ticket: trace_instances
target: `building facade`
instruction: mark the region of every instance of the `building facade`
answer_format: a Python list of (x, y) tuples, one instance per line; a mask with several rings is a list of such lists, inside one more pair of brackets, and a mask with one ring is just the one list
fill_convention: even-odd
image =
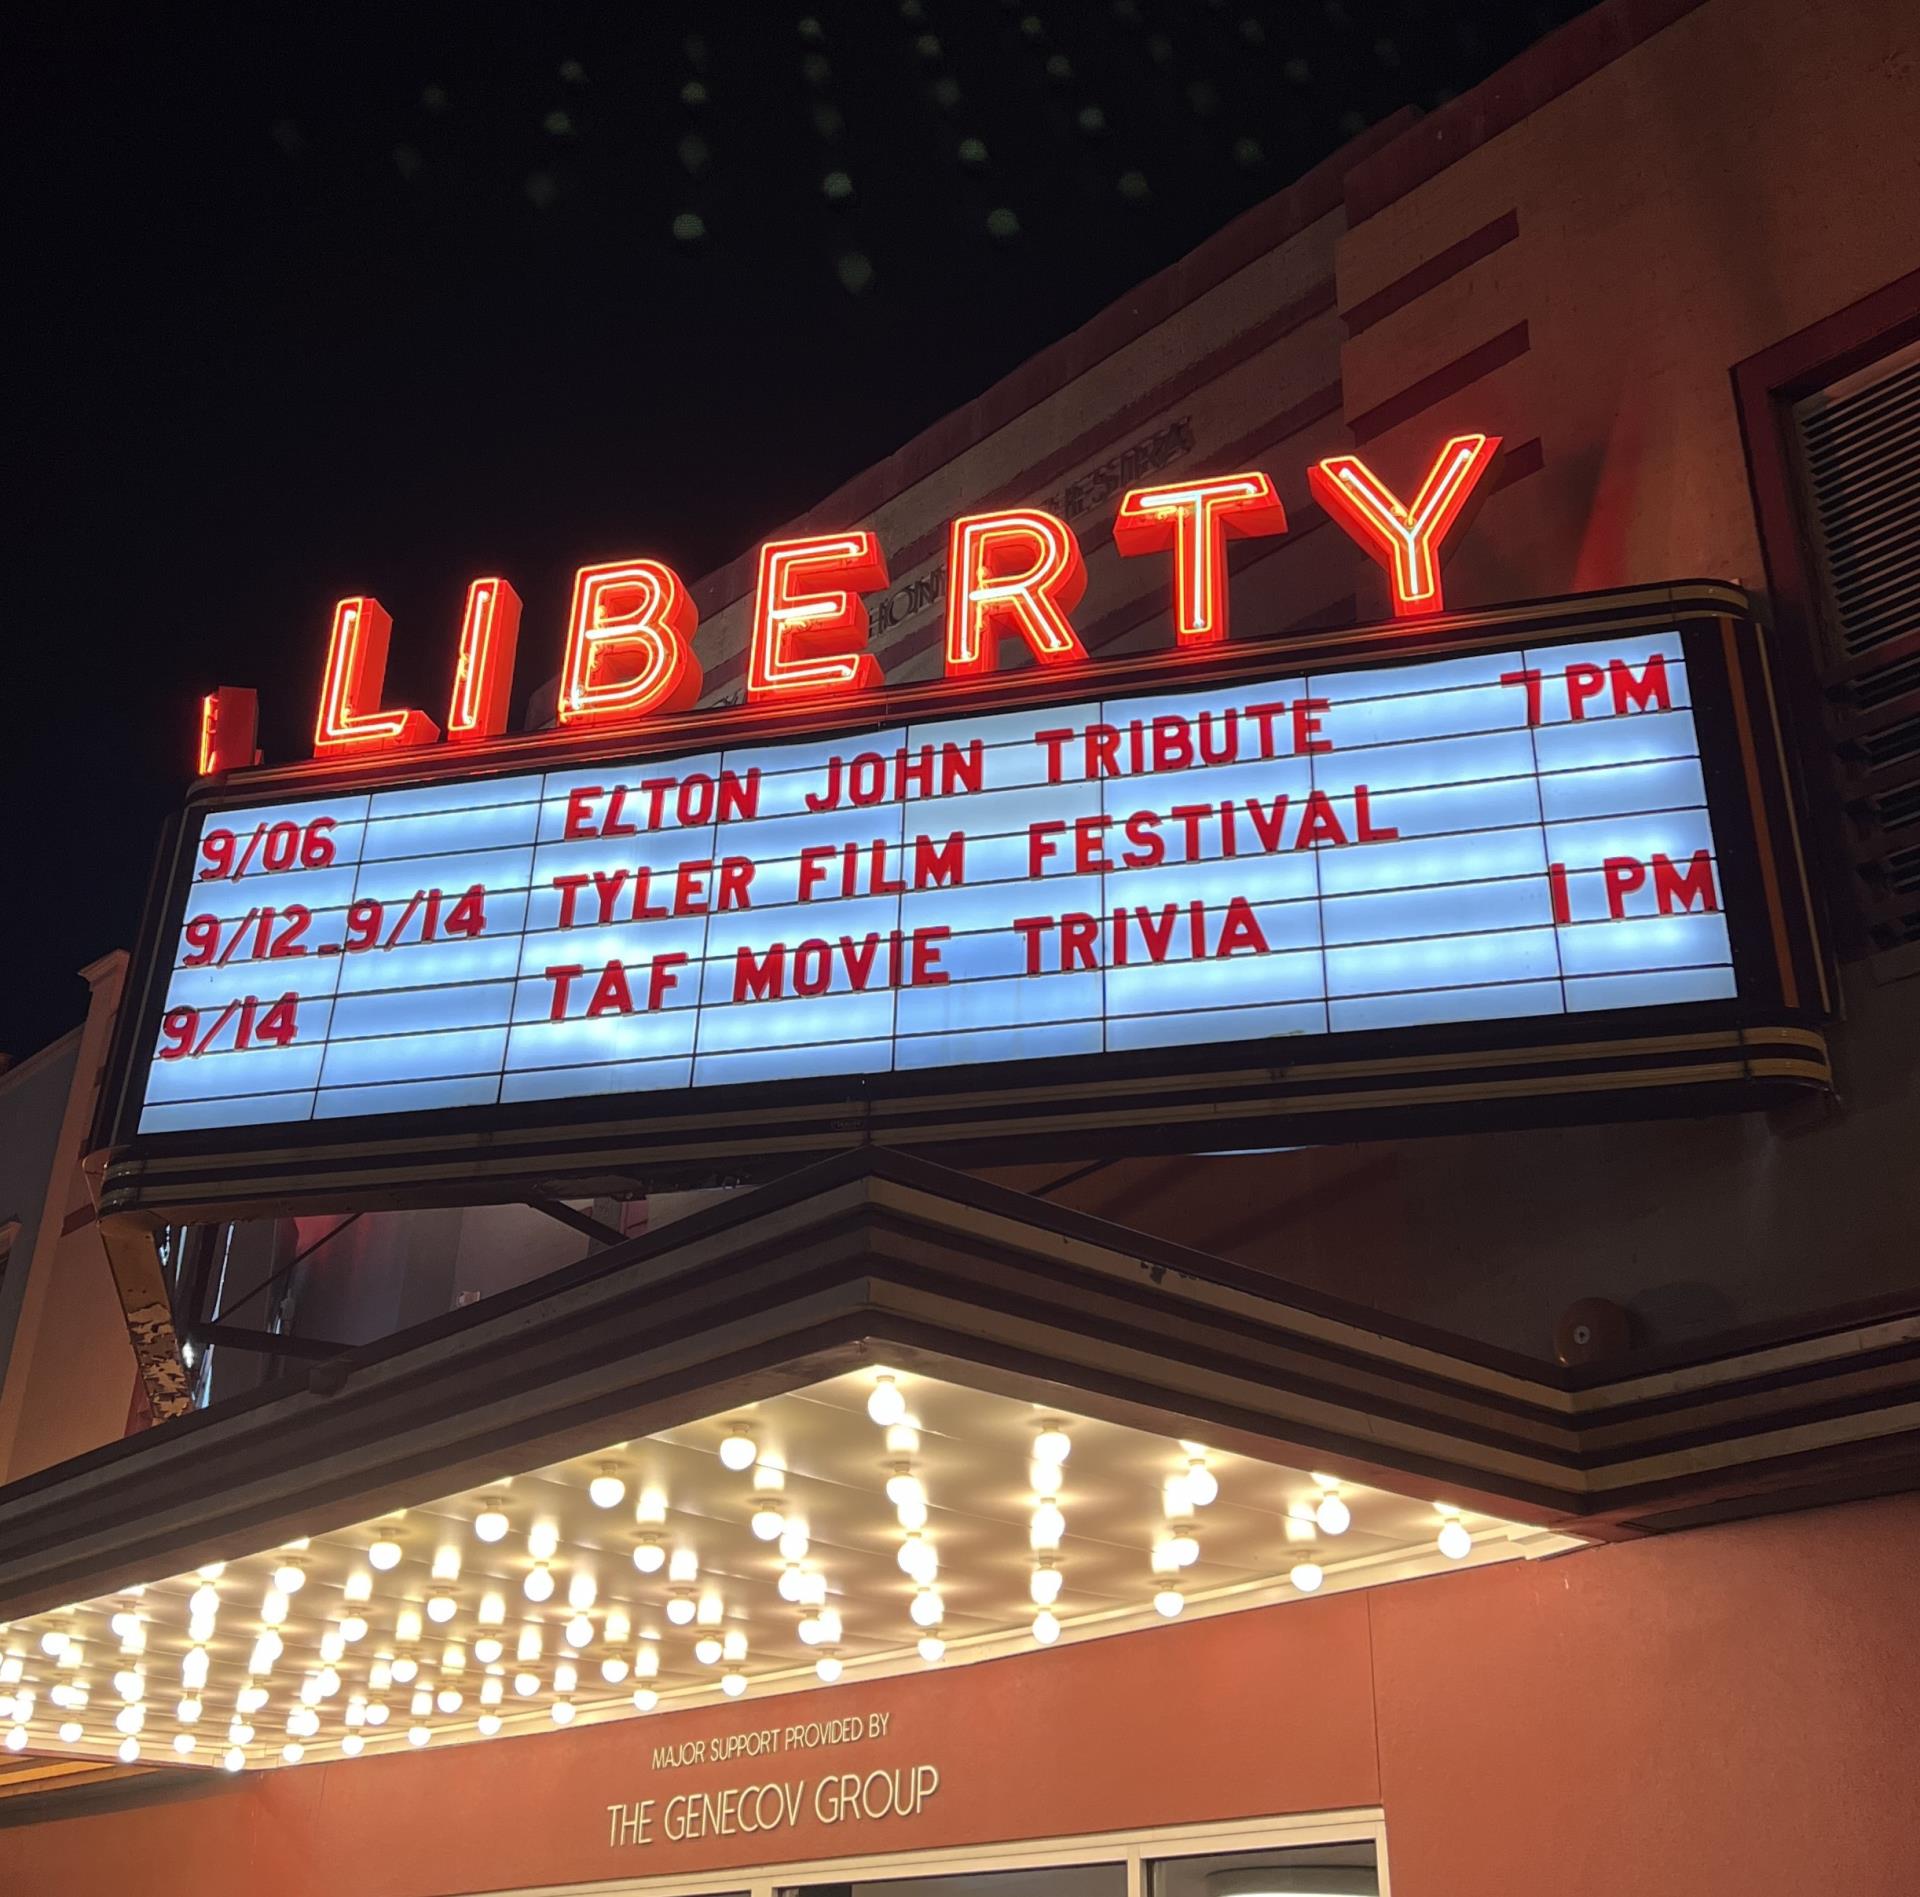
[[(979, 1896), (1357, 1892), (1907, 1889), (1912, 1881), (1920, 1292), (1920, 798), (1920, 205), (1909, 9), (1613, 0), (1428, 119), (1384, 124), (839, 492), (783, 537), (872, 531), (887, 570), (865, 593), (878, 708), (784, 707), (754, 682), (767, 564), (753, 552), (693, 587), (702, 693), (661, 736), (530, 733), (468, 771), (423, 750), (210, 777), (179, 832), (179, 888), (94, 992), (47, 1191), (0, 1284), (0, 1617), (0, 1888), (228, 1892), (764, 1891), (976, 1879)], [(734, 755), (832, 773), (931, 744), (1038, 744), (1006, 819), (1031, 884), (1172, 822), (1170, 802), (1074, 804), (1200, 686), (1290, 737), (1315, 989), (1250, 992), (1207, 907), (1093, 912), (1077, 964), (1063, 896), (981, 976), (982, 1009), (911, 1016), (914, 886), (860, 953), (897, 962), (884, 1031), (857, 1026), (856, 944), (787, 1041), (694, 1040), (686, 1076), (661, 1079), (677, 979), (589, 945), (501, 990), (498, 1023), (458, 1013), (453, 980), (359, 981), (349, 1053), (345, 983), (446, 928), (519, 759), (547, 769), (529, 846), (582, 849), (570, 904), (613, 890), (614, 793)], [(310, 838), (441, 823), (378, 896), (346, 886), (323, 1064), (299, 1066), (311, 991), (218, 987), (291, 912), (243, 893), (196, 938), (189, 895), (272, 841), (283, 804), (291, 874)], [(952, 522), (1023, 509), (1065, 524), (1086, 578), (1065, 607), (1083, 653), (979, 682), (956, 675)], [(1167, 552), (1128, 545), (1124, 496), (1262, 472), (1285, 519), (1232, 542), (1229, 637), (1174, 651)], [(1473, 498), (1422, 611), (1329, 489), (1346, 455), (1397, 497), (1484, 436)], [(741, 936), (751, 1006), (811, 1006), (816, 991)], [(1202, 948), (1117, 975), (1123, 929), (1187, 929)], [(1045, 995), (1098, 966), (1094, 1054)], [(1444, 767), (1489, 738), (1465, 692), (1489, 695), (1512, 766)], [(1250, 904), (1266, 967), (1284, 958), (1279, 883)], [(1428, 818), (1524, 789), (1531, 820)], [(1241, 810), (1283, 833), (1268, 754)], [(686, 907), (720, 919), (718, 842)], [(835, 775), (804, 792), (838, 852)], [(1367, 751), (1371, 777), (1342, 779), (1319, 745)], [(243, 1031), (248, 1085), (206, 1081)], [(437, 1067), (386, 1044), (431, 1029)], [(590, 1030), (598, 1089), (567, 1066)]]

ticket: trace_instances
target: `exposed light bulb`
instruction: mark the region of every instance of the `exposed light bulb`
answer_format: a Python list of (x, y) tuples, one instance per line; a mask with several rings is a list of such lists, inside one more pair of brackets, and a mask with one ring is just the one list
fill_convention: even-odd
[(369, 1546), (367, 1558), (372, 1566), (379, 1570), (388, 1571), (396, 1567), (402, 1558), (402, 1548), (396, 1540), (383, 1535)]
[(1310, 1562), (1300, 1562), (1291, 1567), (1288, 1578), (1291, 1585), (1300, 1593), (1312, 1593), (1320, 1588), (1324, 1579), (1324, 1571), (1318, 1564)]
[(62, 1743), (70, 1745), (78, 1743), (83, 1735), (83, 1728), (78, 1721), (66, 1721), (58, 1729), (58, 1735)]
[(554, 1702), (550, 1709), (550, 1716), (555, 1724), (563, 1726), (570, 1724), (575, 1717), (576, 1709), (571, 1701), (562, 1699)]
[(1058, 1548), (1064, 1533), (1065, 1519), (1059, 1507), (1051, 1502), (1042, 1502), (1034, 1508), (1030, 1520), (1029, 1542), (1032, 1549), (1050, 1551)]
[(415, 1726), (410, 1728), (407, 1735), (409, 1743), (416, 1747), (425, 1747), (430, 1741), (432, 1735), (430, 1729), (422, 1726)]
[(747, 1425), (737, 1422), (730, 1425), (719, 1446), (719, 1457), (724, 1467), (736, 1473), (743, 1472), (752, 1467), (757, 1457), (757, 1447)]
[(1060, 1632), (1060, 1624), (1056, 1616), (1048, 1609), (1042, 1609), (1034, 1615), (1031, 1627), (1032, 1636), (1040, 1644), (1049, 1645), (1056, 1641)]
[(747, 1676), (737, 1671), (732, 1671), (723, 1675), (720, 1682), (721, 1689), (728, 1697), (735, 1698), (742, 1696), (746, 1692), (748, 1685)]
[(1198, 1539), (1192, 1531), (1191, 1524), (1176, 1524), (1174, 1531), (1163, 1544), (1169, 1558), (1178, 1569), (1193, 1566), (1198, 1560), (1200, 1551)]
[(124, 1734), (133, 1734), (139, 1732), (144, 1724), (144, 1707), (138, 1704), (122, 1706), (115, 1716), (115, 1728)]
[(837, 1655), (825, 1654), (816, 1660), (814, 1669), (817, 1677), (823, 1684), (834, 1684), (842, 1677), (843, 1664)]
[(588, 1485), (588, 1497), (595, 1506), (604, 1510), (616, 1507), (626, 1496), (626, 1483), (612, 1465), (604, 1465)]
[(629, 1669), (627, 1661), (617, 1655), (602, 1660), (600, 1667), (601, 1678), (610, 1685), (619, 1685), (626, 1679)]
[(483, 1665), (489, 1665), (501, 1660), (504, 1650), (503, 1643), (498, 1639), (488, 1635), (475, 1640), (473, 1647), (474, 1658)]
[(779, 1539), (778, 1551), (785, 1561), (794, 1562), (804, 1560), (810, 1550), (810, 1540), (806, 1525), (789, 1516), (784, 1530)]
[(238, 1773), (245, 1767), (245, 1754), (239, 1745), (227, 1748), (222, 1757), (223, 1768), (230, 1773)]
[(417, 1676), (419, 1670), (417, 1660), (409, 1656), (400, 1656), (392, 1662), (390, 1671), (394, 1683), (404, 1685), (411, 1683)]
[(348, 1643), (356, 1643), (364, 1638), (368, 1631), (368, 1622), (363, 1616), (351, 1614), (344, 1618), (340, 1624), (340, 1633), (343, 1640)]
[(1471, 1534), (1460, 1520), (1453, 1518), (1444, 1524), (1438, 1534), (1437, 1543), (1440, 1552), (1450, 1560), (1465, 1559), (1472, 1551), (1473, 1543)]
[(70, 1640), (69, 1634), (63, 1630), (53, 1629), (41, 1634), (40, 1645), (44, 1654), (57, 1659), (66, 1649)]
[(183, 1757), (191, 1754), (197, 1745), (194, 1734), (183, 1732), (175, 1735), (172, 1744), (176, 1753)]
[(496, 1543), (504, 1539), (510, 1530), (511, 1522), (496, 1498), (488, 1498), (473, 1523), (473, 1529), (477, 1538), (486, 1543)]
[(288, 1616), (290, 1605), (287, 1595), (277, 1587), (270, 1587), (264, 1598), (260, 1611), (260, 1617), (267, 1626), (273, 1627), (283, 1624)]
[(697, 1606), (691, 1596), (683, 1594), (675, 1594), (666, 1602), (666, 1615), (671, 1624), (683, 1626), (693, 1622)]
[(1057, 1497), (1064, 1486), (1064, 1467), (1058, 1463), (1041, 1461), (1036, 1459), (1029, 1464), (1029, 1484), (1035, 1495), (1047, 1499)]
[(936, 1590), (922, 1587), (915, 1595), (910, 1605), (910, 1616), (917, 1626), (929, 1628), (939, 1625), (944, 1617), (944, 1602)]
[(457, 1602), (453, 1596), (443, 1593), (437, 1593), (429, 1597), (426, 1606), (426, 1613), (428, 1618), (437, 1624), (444, 1624), (453, 1619), (457, 1610)]
[(281, 1754), (283, 1761), (290, 1765), (299, 1763), (304, 1757), (304, 1748), (298, 1741), (290, 1741), (282, 1747)]
[(585, 1569), (577, 1569), (569, 1579), (568, 1594), (568, 1605), (577, 1612), (585, 1612), (593, 1607), (597, 1598), (597, 1586), (593, 1574)]
[(910, 1468), (904, 1464), (889, 1474), (885, 1484), (886, 1499), (896, 1507), (915, 1502), (925, 1502), (924, 1486)]
[(541, 1683), (538, 1676), (530, 1672), (521, 1672), (516, 1675), (513, 1683), (516, 1696), (531, 1698), (539, 1692)]
[(636, 1678), (652, 1678), (658, 1676), (660, 1661), (657, 1647), (650, 1642), (643, 1642), (636, 1650), (633, 1663), (633, 1671)]
[(636, 1499), (635, 1508), (635, 1523), (642, 1527), (657, 1527), (665, 1524), (667, 1501), (664, 1494), (656, 1488), (642, 1489)]
[(303, 1567), (290, 1561), (275, 1568), (272, 1578), (274, 1586), (288, 1596), (298, 1592), (305, 1584), (306, 1576)]
[(140, 1757), (141, 1749), (138, 1740), (130, 1735), (121, 1742), (117, 1749), (117, 1755), (122, 1762), (131, 1764)]
[(783, 1600), (796, 1604), (801, 1600), (805, 1581), (804, 1572), (795, 1563), (789, 1562), (784, 1566), (777, 1584), (777, 1591)]
[(722, 1656), (722, 1643), (719, 1638), (709, 1635), (697, 1640), (693, 1649), (695, 1659), (702, 1665), (711, 1666), (717, 1664)]
[(1185, 1604), (1185, 1596), (1180, 1590), (1173, 1588), (1163, 1588), (1154, 1594), (1154, 1607), (1159, 1614), (1170, 1619), (1176, 1617), (1183, 1611)]
[(594, 1625), (586, 1614), (577, 1614), (570, 1618), (564, 1630), (564, 1636), (568, 1644), (576, 1648), (583, 1648), (591, 1644), (594, 1637)]
[(919, 1431), (912, 1423), (904, 1421), (887, 1428), (885, 1435), (885, 1448), (890, 1455), (908, 1458), (918, 1455), (921, 1447), (921, 1436)]
[(195, 1723), (201, 1718), (203, 1711), (203, 1701), (195, 1697), (183, 1697), (177, 1702), (175, 1713), (176, 1721), (182, 1725)]
[(1218, 1498), (1219, 1484), (1204, 1455), (1197, 1455), (1190, 1459), (1185, 1479), (1187, 1490), (1193, 1505), (1201, 1507), (1209, 1506)]
[(1326, 1534), (1336, 1536), (1345, 1532), (1351, 1524), (1351, 1510), (1338, 1494), (1328, 1493), (1323, 1496), (1315, 1508), (1314, 1517), (1319, 1528)]
[(204, 1584), (194, 1590), (189, 1601), (189, 1612), (196, 1617), (210, 1617), (217, 1614), (219, 1605), (218, 1590), (209, 1584)]
[(750, 1523), (752, 1533), (758, 1540), (771, 1542), (779, 1539), (787, 1526), (785, 1512), (770, 1504), (763, 1503), (754, 1510)]
[(527, 1535), (527, 1549), (530, 1558), (537, 1563), (549, 1563), (558, 1552), (559, 1541), (558, 1531), (554, 1523), (542, 1521), (530, 1525)]
[(818, 1570), (803, 1571), (798, 1598), (798, 1604), (813, 1608), (823, 1607), (826, 1603), (828, 1590), (826, 1576)]
[(463, 1696), (459, 1691), (451, 1688), (444, 1688), (435, 1696), (435, 1704), (439, 1712), (445, 1715), (452, 1715), (459, 1711), (463, 1703)]
[(1066, 1462), (1071, 1454), (1071, 1440), (1064, 1425), (1057, 1421), (1048, 1421), (1042, 1425), (1034, 1439), (1033, 1455), (1036, 1460), (1058, 1464)]
[(666, 1553), (656, 1536), (643, 1535), (633, 1550), (632, 1558), (636, 1570), (646, 1575), (657, 1572), (665, 1565)]
[(896, 1506), (896, 1516), (899, 1526), (906, 1530), (915, 1531), (925, 1528), (929, 1519), (929, 1511), (924, 1499), (911, 1499)]
[(946, 1642), (937, 1635), (923, 1635), (917, 1643), (918, 1653), (923, 1660), (929, 1663), (937, 1662), (943, 1657), (946, 1650)]
[(1050, 1606), (1058, 1599), (1063, 1583), (1061, 1571), (1049, 1563), (1041, 1563), (1034, 1568), (1030, 1577), (1030, 1598), (1036, 1606)]
[(902, 1422), (906, 1413), (906, 1403), (892, 1373), (883, 1371), (876, 1374), (875, 1386), (867, 1398), (867, 1411), (871, 1422), (883, 1428), (889, 1428)]
[(387, 1723), (390, 1713), (389, 1707), (383, 1703), (375, 1703), (368, 1706), (366, 1714), (366, 1723), (377, 1728)]
[(357, 1732), (349, 1732), (343, 1735), (339, 1743), (342, 1753), (350, 1757), (358, 1756), (362, 1752), (364, 1745), (363, 1735)]
[(543, 1564), (539, 1564), (530, 1569), (523, 1582), (523, 1592), (528, 1599), (536, 1603), (543, 1603), (552, 1597), (555, 1590), (555, 1582), (550, 1570)]
[(480, 1714), (476, 1722), (477, 1730), (484, 1736), (493, 1736), (501, 1730), (502, 1722), (500, 1716), (491, 1712)]
[(652, 1711), (658, 1705), (658, 1694), (653, 1689), (642, 1687), (635, 1690), (632, 1698), (635, 1709), (643, 1713)]
[(667, 1572), (669, 1581), (678, 1584), (688, 1584), (697, 1579), (699, 1571), (698, 1557), (691, 1548), (680, 1547), (673, 1550), (669, 1559)]
[(903, 1573), (923, 1587), (931, 1585), (937, 1575), (939, 1566), (937, 1553), (933, 1545), (918, 1534), (910, 1534), (903, 1542), (897, 1554), (897, 1562)]

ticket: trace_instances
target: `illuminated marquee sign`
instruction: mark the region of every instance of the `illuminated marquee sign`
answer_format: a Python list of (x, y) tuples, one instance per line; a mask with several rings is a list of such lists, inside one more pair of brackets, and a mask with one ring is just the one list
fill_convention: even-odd
[(1704, 771), (1687, 641), (1672, 627), (1323, 670), (1246, 665), (1232, 682), (1135, 689), (881, 724), (849, 734), (741, 742), (212, 808), (199, 816), (137, 1112), (140, 1136), (738, 1088), (1181, 1050), (1233, 1048), (1450, 1024), (1557, 1020), (1738, 999), (1722, 842)]
[(888, 584), (883, 550), (865, 529), (763, 545), (746, 648), (746, 709), (700, 710), (693, 601), (672, 568), (643, 557), (581, 569), (569, 610), (552, 731), (505, 733), (522, 602), (498, 575), (470, 586), (445, 722), (382, 702), (390, 619), (371, 596), (341, 600), (331, 628), (311, 764), (260, 767), (252, 694), (224, 688), (202, 708), (203, 774), (151, 910), (103, 1111), (104, 1213), (177, 1216), (304, 1203), (424, 1203), (740, 1176), (869, 1139), (979, 1161), (1145, 1145), (1189, 1151), (1412, 1127), (1758, 1101), (1826, 1082), (1820, 979), (1762, 652), (1742, 595), (1713, 584), (1445, 615), (1439, 565), (1497, 452), (1497, 437), (1449, 440), (1406, 502), (1353, 455), (1310, 469), (1315, 498), (1388, 572), (1394, 621), (1276, 641), (1228, 620), (1226, 541), (1287, 530), (1266, 474), (1197, 477), (1125, 494), (1112, 533), (1119, 554), (1168, 558), (1172, 635), (1158, 654), (1093, 661), (1072, 624), (1086, 574), (1072, 529), (1036, 507), (964, 516), (950, 523), (944, 678), (892, 687), (868, 644), (867, 596)]

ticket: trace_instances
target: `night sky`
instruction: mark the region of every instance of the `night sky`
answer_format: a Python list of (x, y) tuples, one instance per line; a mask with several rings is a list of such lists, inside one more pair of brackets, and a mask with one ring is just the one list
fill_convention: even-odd
[(441, 706), (467, 581), (503, 571), (526, 599), (521, 700), (553, 666), (572, 570), (585, 561), (647, 552), (696, 580), (1402, 104), (1432, 108), (1580, 9), (1563, 5), (1165, 0), (824, 0), (819, 4), (349, 8), (87, 7), (65, 0), (12, 13), (11, 489), (5, 635), (14, 689), (5, 842), (15, 896), (0, 1002), (0, 1048), (24, 1056), (80, 1019), (79, 965), (133, 938), (160, 823), (189, 781), (198, 695), (218, 682), (259, 687), (267, 758), (304, 756), (332, 601), (371, 591), (395, 618), (389, 701)]

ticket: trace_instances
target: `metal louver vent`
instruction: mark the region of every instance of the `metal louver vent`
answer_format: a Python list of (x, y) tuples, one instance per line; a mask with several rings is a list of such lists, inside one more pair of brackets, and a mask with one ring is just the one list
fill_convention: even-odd
[(1856, 891), (1870, 941), (1883, 950), (1920, 942), (1920, 635), (1920, 344), (1912, 344), (1796, 403), (1792, 411), (1806, 529), (1817, 582), (1832, 731), (1843, 791), (1855, 828)]
[(1826, 585), (1830, 632), (1842, 657), (1861, 658), (1920, 626), (1920, 397), (1920, 350), (1913, 350), (1900, 368), (1881, 364), (1881, 379), (1839, 394), (1830, 390), (1802, 401), (1797, 410), (1816, 546)]

